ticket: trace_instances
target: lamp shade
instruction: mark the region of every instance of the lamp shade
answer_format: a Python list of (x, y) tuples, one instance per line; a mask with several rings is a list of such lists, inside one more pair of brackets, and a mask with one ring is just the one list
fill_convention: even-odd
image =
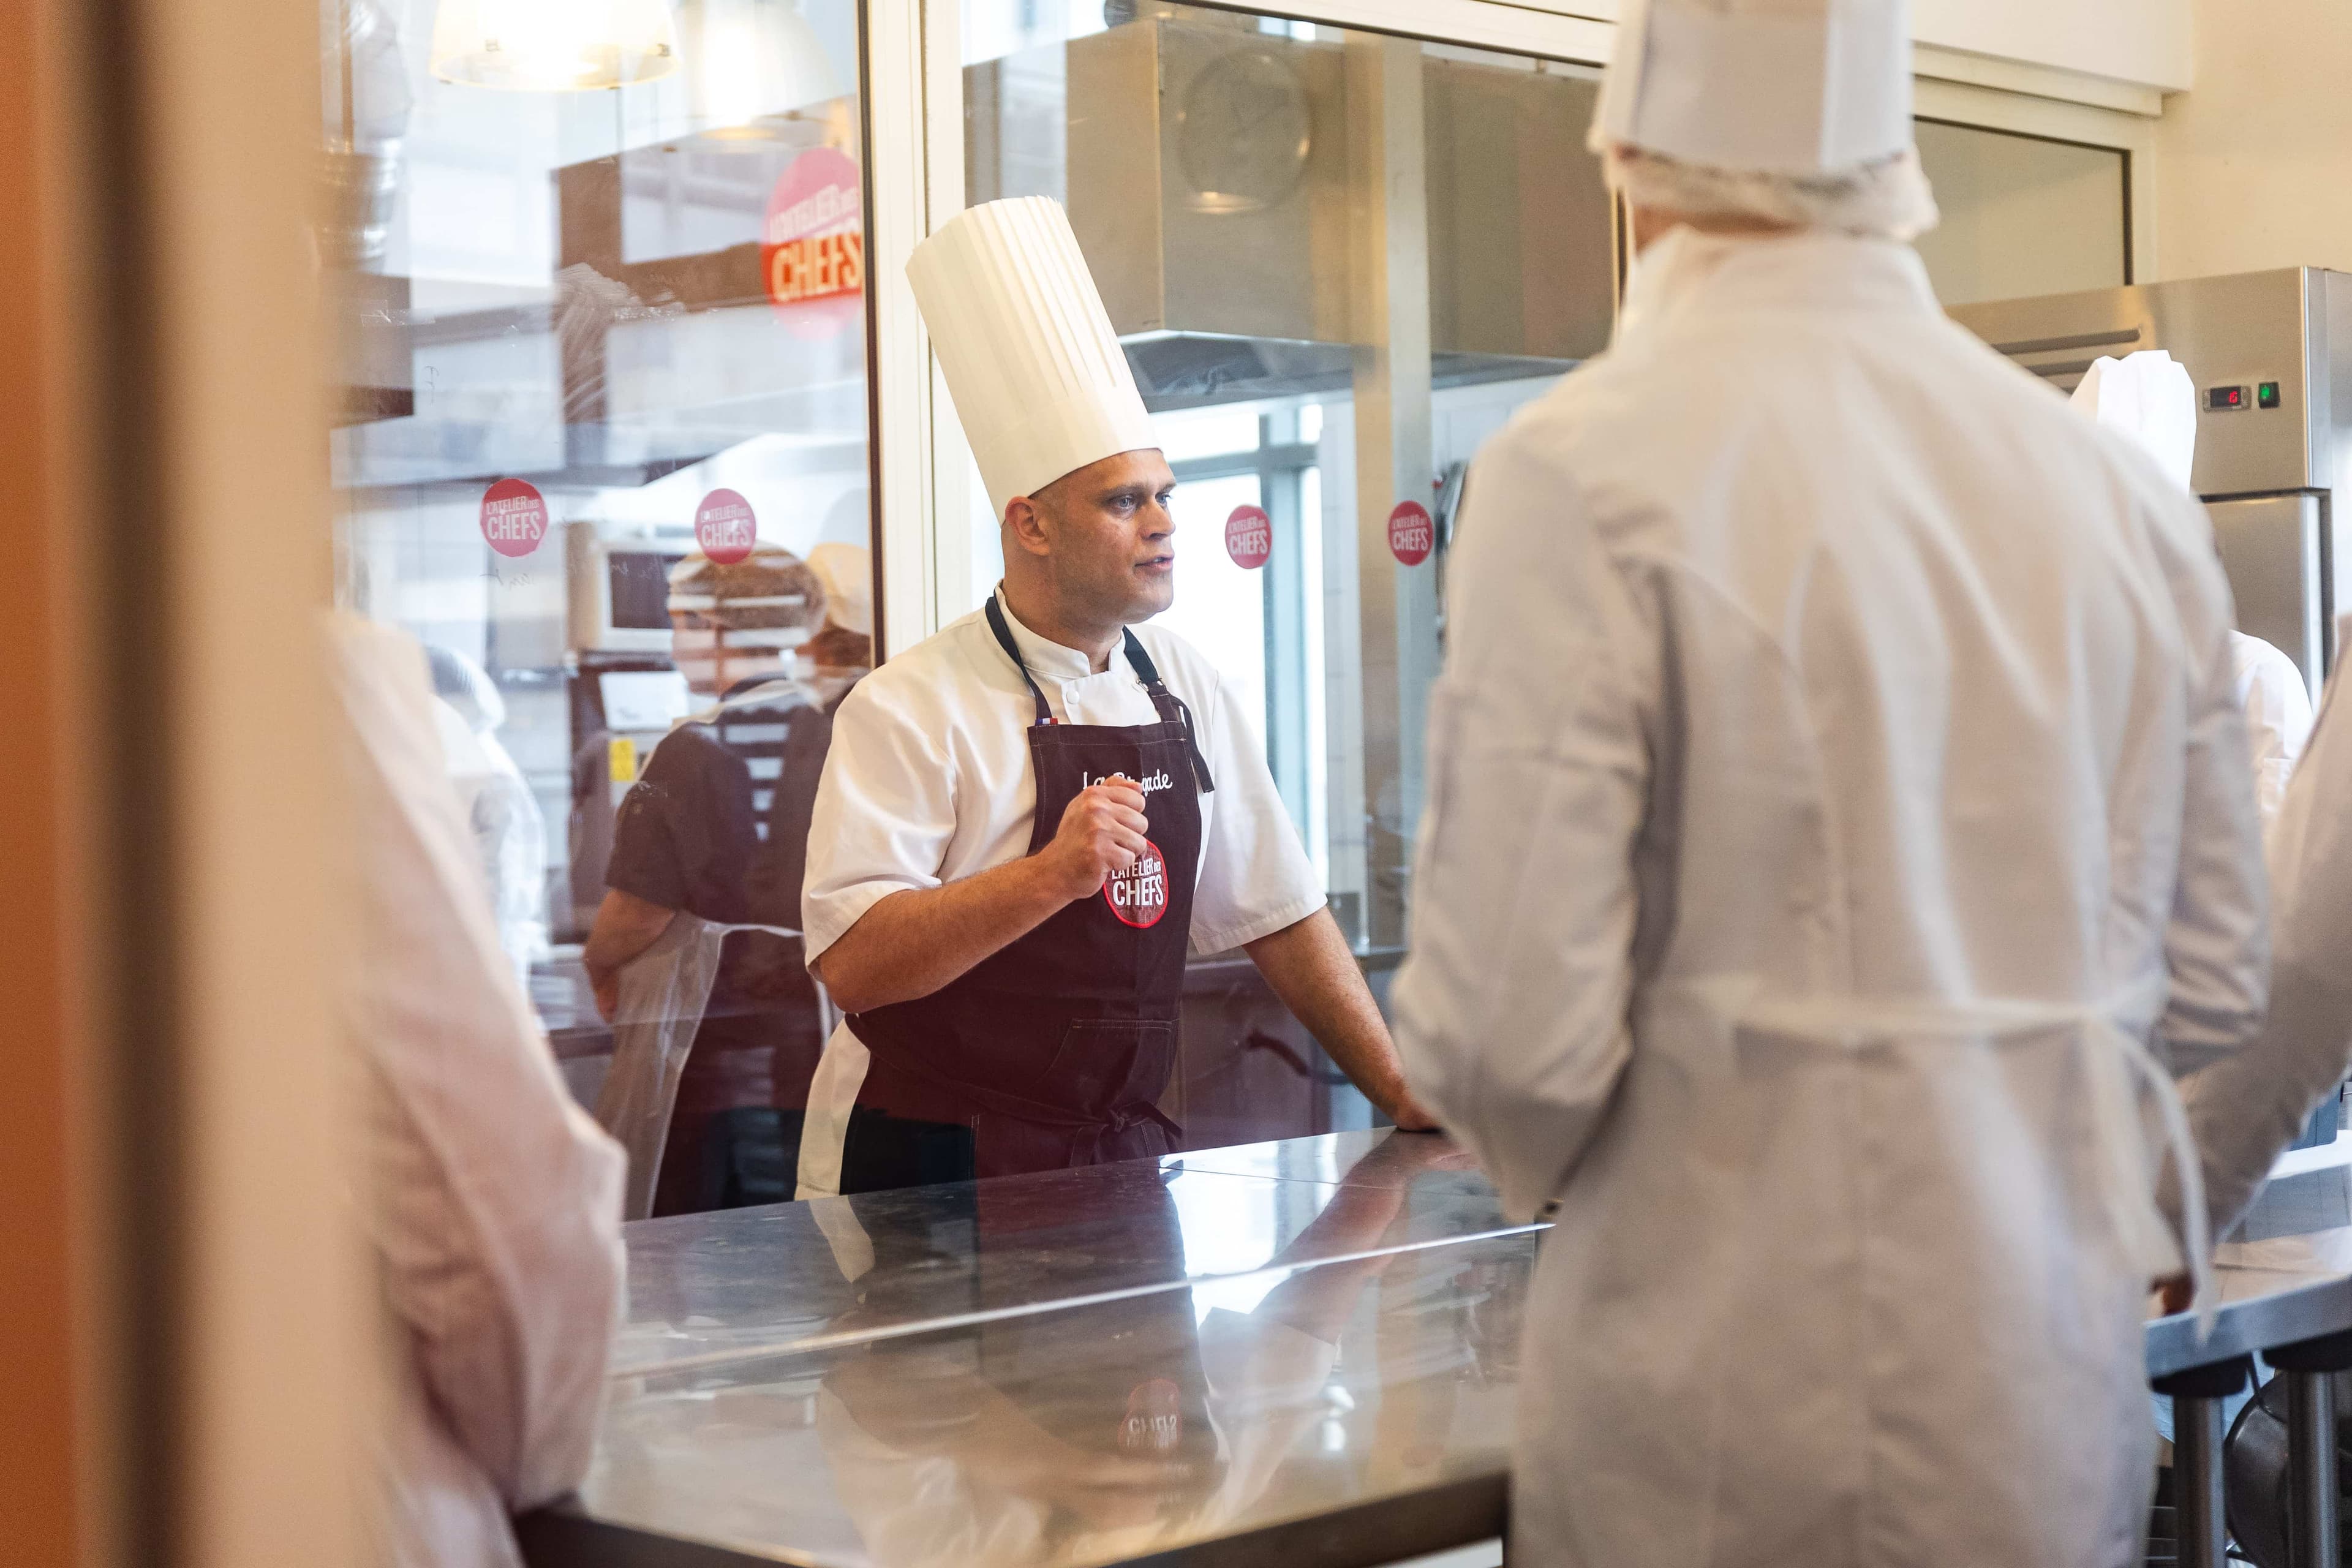
[(684, 122), (663, 127), (667, 134), (698, 134), (716, 140), (773, 141), (773, 117), (844, 96), (842, 82), (820, 38), (794, 0), (684, 0), (679, 15), (683, 57)]
[(436, 17), (430, 65), (435, 76), (450, 82), (514, 90), (569, 91), (607, 89), (656, 80), (679, 69), (680, 55), (674, 19), (666, 0), (440, 0)]

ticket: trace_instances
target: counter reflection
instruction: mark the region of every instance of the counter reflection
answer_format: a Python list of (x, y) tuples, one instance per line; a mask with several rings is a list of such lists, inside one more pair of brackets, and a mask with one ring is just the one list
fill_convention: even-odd
[[(1438, 1140), (1391, 1138), (1349, 1169), (1349, 1182), (1311, 1185), (1318, 1208), (1261, 1270), (1042, 1309), (1002, 1310), (986, 1262), (998, 1234), (978, 1208), (970, 1217), (982, 1267), (962, 1269), (966, 1296), (983, 1315), (955, 1326), (893, 1333), (929, 1238), (869, 1231), (874, 1261), (843, 1286), (857, 1300), (804, 1350), (618, 1381), (583, 1506), (604, 1521), (830, 1564), (919, 1568), (948, 1564), (1086, 1564), (1131, 1557), (1502, 1468), (1515, 1390), (1517, 1332), (1536, 1236), (1521, 1231), (1425, 1248), (1410, 1245), (1424, 1178), (1459, 1168), (1460, 1157)], [(1186, 1175), (1158, 1191), (1130, 1186), (1115, 1218), (1128, 1236), (1122, 1264), (1151, 1258), (1180, 1282), (1202, 1221), (1174, 1196)], [(1073, 1254), (1064, 1266), (1084, 1271), (1098, 1260)]]
[(1513, 1230), (1467, 1158), (1441, 1138), (1369, 1133), (1297, 1141), (1307, 1148), (1277, 1157), (1268, 1144), (1148, 1162), (654, 1220), (630, 1226), (632, 1308), (615, 1363), (624, 1373), (677, 1372), (889, 1334), (914, 1325), (1192, 1282), (1202, 1302), (1249, 1311), (1277, 1285), (1273, 1270), (1361, 1253)]

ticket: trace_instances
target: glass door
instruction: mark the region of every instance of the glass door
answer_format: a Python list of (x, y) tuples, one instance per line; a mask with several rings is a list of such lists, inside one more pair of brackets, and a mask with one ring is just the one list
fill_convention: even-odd
[[(1422, 785), (1422, 712), (1441, 651), (1440, 582), (1460, 477), (1480, 441), (1608, 338), (1616, 292), (1612, 205), (1583, 140), (1598, 84), (1587, 68), (1246, 13), (1132, 0), (963, 0), (965, 189), (969, 202), (1044, 194), (1066, 204), (1179, 479), (1178, 600), (1165, 618), (1252, 695), (1276, 778), (1346, 929), (1369, 958), (1402, 944)], [(1001, 567), (995, 521), (982, 505), (971, 519), (973, 605)]]
[[(616, 977), (674, 918), (796, 929), (798, 889), (758, 878), (807, 827), (790, 821), (784, 735), (872, 662), (865, 126), (856, 0), (707, 0), (596, 6), (453, 0), (323, 0), (321, 157), (336, 200), (319, 228), (341, 383), (331, 448), (338, 599), (345, 609), (412, 633), (428, 655), (448, 769), (471, 816), (499, 936), (582, 1099), (593, 1102), (611, 1051)], [(698, 1039), (677, 1122), (736, 1114), (769, 1173), (768, 1196), (789, 1196), (789, 1142), (820, 1036), (816, 999), (793, 954), (730, 935), (707, 1004), (671, 1022)]]

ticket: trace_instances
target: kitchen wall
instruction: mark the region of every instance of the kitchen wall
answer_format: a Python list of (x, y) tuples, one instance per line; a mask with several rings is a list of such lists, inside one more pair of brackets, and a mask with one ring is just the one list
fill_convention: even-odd
[(2347, 70), (2352, 68), (2352, 8), (2336, 0), (2265, 0), (2252, 8), (2242, 0), (2193, 0), (2195, 83), (2192, 90), (2168, 98), (2157, 134), (2157, 277), (2173, 279), (2294, 265), (2319, 265), (2352, 270), (2352, 92), (2347, 92)]
[[(2202, 62), (2191, 50), (2190, 11), (2217, 9), (2207, 0), (1914, 0), (1914, 36), (1921, 44), (2166, 89), (2186, 87)], [(2239, 26), (2249, 26), (2241, 3)]]
[[(2189, 15), (2200, 0), (1914, 0), (1914, 34), (1920, 45), (2163, 89), (2177, 89), (2189, 84), (2192, 65)], [(1623, 8), (1622, 0), (1515, 0), (1519, 5), (1566, 15), (1614, 22)]]

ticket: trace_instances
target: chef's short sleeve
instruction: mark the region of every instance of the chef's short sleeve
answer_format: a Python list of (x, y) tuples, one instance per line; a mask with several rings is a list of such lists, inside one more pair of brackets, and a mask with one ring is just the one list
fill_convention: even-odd
[(687, 910), (707, 920), (730, 923), (747, 918), (742, 879), (758, 842), (751, 812), (749, 769), (698, 722), (681, 726), (660, 742), (618, 810), (605, 885), (667, 909)]
[(1227, 951), (1285, 929), (1325, 906), (1325, 894), (1267, 767), (1264, 748), (1232, 686), (1216, 677), (1208, 712), (1194, 715), (1216, 790), (1203, 800), (1210, 811), (1193, 903), (1190, 944), (1194, 955)]
[(853, 689), (835, 716), (832, 738), (812, 812), (802, 904), (805, 952), (812, 964), (880, 900), (898, 890), (936, 889), (954, 828), (954, 771), (942, 715), (934, 722), (915, 710), (920, 686), (903, 693), (877, 675)]

